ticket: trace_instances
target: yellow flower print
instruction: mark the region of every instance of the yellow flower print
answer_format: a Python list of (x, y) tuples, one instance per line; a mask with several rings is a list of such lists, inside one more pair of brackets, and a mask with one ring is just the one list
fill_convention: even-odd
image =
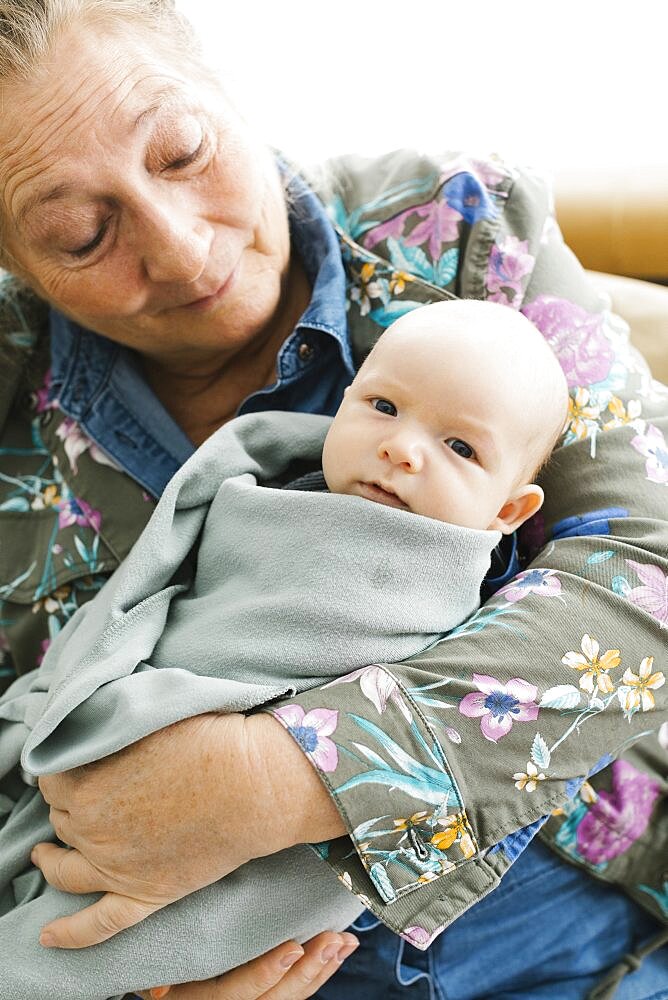
[(42, 510), (50, 506), (53, 506), (61, 502), (61, 497), (55, 485), (49, 485), (42, 493), (37, 495), (32, 502), (30, 507), (34, 510)]
[(394, 271), (389, 282), (389, 290), (394, 294), (401, 294), (405, 289), (406, 283), (413, 281), (413, 276), (404, 271)]
[(606, 431), (629, 424), (634, 424), (641, 417), (642, 406), (640, 400), (630, 400), (625, 408), (623, 403), (618, 397), (613, 396), (608, 404), (608, 409), (612, 415), (612, 419), (606, 422), (603, 426), (603, 430)]
[(396, 831), (406, 830), (410, 827), (416, 826), (423, 822), (425, 818), (430, 814), (426, 811), (421, 811), (411, 815), (409, 818), (402, 818), (394, 819), (393, 823)]
[(526, 772), (517, 772), (512, 775), (516, 788), (521, 791), (525, 790), (530, 793), (534, 791), (538, 787), (538, 783), (545, 780), (546, 776), (543, 772), (538, 773), (538, 767), (530, 760), (527, 764), (527, 768)]
[(582, 653), (569, 651), (562, 658), (563, 664), (579, 671), (583, 672), (578, 685), (586, 692), (592, 696), (596, 687), (601, 694), (609, 694), (615, 689), (608, 671), (618, 666), (621, 661), (620, 651), (616, 649), (607, 650), (603, 655), (599, 656), (599, 643), (592, 637), (585, 633), (582, 640), (581, 645)]
[(457, 840), (462, 852), (467, 859), (475, 855), (475, 849), (467, 827), (466, 813), (461, 813), (453, 814), (438, 821), (447, 828), (442, 832), (436, 833), (431, 837), (430, 842), (439, 850), (446, 850)]
[(639, 710), (646, 711), (652, 710), (655, 706), (654, 692), (665, 684), (665, 676), (660, 670), (652, 674), (653, 656), (647, 656), (642, 660), (637, 675), (629, 668), (624, 672), (621, 685), (617, 692), (620, 703), (625, 714), (628, 718)]
[(582, 801), (588, 804), (593, 804), (598, 801), (598, 795), (594, 788), (588, 781), (584, 781), (578, 793)]
[(40, 599), (33, 604), (32, 609), (33, 613), (37, 613), (42, 607), (47, 614), (53, 614), (62, 609), (62, 604), (70, 596), (71, 590), (71, 585), (64, 585), (57, 588), (50, 594), (45, 597)]
[(375, 263), (365, 262), (362, 266), (359, 276), (361, 282), (353, 287), (350, 294), (353, 301), (359, 302), (361, 315), (367, 315), (371, 309), (371, 299), (377, 299), (382, 297), (382, 286), (378, 281), (374, 281), (375, 271)]
[(575, 395), (569, 398), (569, 407), (566, 425), (566, 430), (571, 432), (578, 440), (586, 440), (591, 422), (598, 420), (600, 416), (600, 406), (594, 404), (587, 389), (581, 387), (576, 390)]

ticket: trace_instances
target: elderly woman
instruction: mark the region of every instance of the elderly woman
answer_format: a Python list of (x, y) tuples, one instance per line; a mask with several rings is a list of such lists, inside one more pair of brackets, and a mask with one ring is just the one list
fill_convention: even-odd
[[(624, 973), (648, 957), (620, 988), (619, 997), (658, 997), (667, 972), (662, 925), (667, 921), (665, 755), (656, 733), (665, 719), (667, 535), (666, 513), (668, 397), (630, 346), (624, 324), (608, 313), (561, 241), (542, 181), (497, 162), (397, 153), (378, 161), (338, 160), (308, 181), (260, 144), (201, 63), (188, 28), (169, 2), (133, 0), (9, 0), (0, 4), (2, 251), (6, 271), (0, 323), (4, 345), (0, 500), (3, 651), (7, 677), (34, 669), (49, 638), (100, 586), (131, 548), (168, 480), (200, 443), (235, 414), (277, 409), (333, 414), (358, 364), (392, 319), (409, 309), (454, 296), (490, 299), (522, 311), (544, 333), (566, 372), (572, 396), (568, 433), (542, 478), (548, 503), (487, 582), (491, 600), (445, 641), (391, 670), (379, 664), (253, 716), (209, 715), (184, 720), (89, 768), (39, 779), (56, 834), (71, 850), (41, 843), (32, 857), (52, 885), (70, 892), (103, 892), (99, 902), (43, 930), (44, 947), (93, 945), (259, 856), (311, 841), (372, 912), (358, 924), (364, 947), (323, 986), (357, 942), (349, 935), (325, 935), (302, 949), (294, 944), (214, 982), (173, 987), (176, 998), (435, 997), (446, 988), (466, 996), (609, 996)], [(1, 789), (9, 812), (23, 792), (8, 776)]]

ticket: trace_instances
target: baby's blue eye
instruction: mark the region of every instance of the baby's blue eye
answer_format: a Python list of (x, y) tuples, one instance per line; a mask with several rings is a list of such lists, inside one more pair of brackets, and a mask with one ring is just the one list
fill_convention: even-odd
[(456, 454), (465, 459), (470, 459), (475, 457), (475, 452), (467, 443), (460, 439), (454, 438), (446, 439), (446, 445), (452, 449)]
[(373, 407), (380, 412), (392, 416), (396, 416), (397, 412), (396, 407), (388, 400), (381, 398), (377, 398), (372, 400)]

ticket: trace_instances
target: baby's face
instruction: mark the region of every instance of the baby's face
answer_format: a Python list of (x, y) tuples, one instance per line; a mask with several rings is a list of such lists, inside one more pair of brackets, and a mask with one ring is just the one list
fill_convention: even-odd
[(458, 346), (458, 337), (447, 337), (440, 330), (395, 337), (388, 330), (348, 390), (326, 440), (323, 455), (324, 474), (331, 492), (353, 495), (464, 527), (512, 532), (540, 506), (543, 498), (541, 488), (520, 482), (527, 460), (526, 435), (522, 428), (528, 418), (520, 396), (512, 389), (512, 371), (499, 370), (499, 359), (482, 344), (478, 350), (473, 342)]

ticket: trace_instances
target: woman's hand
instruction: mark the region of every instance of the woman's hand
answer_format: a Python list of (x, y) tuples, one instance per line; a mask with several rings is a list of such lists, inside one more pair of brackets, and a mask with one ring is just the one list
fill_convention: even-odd
[(120, 752), (93, 765), (40, 779), (40, 788), (51, 808), (50, 819), (59, 838), (74, 849), (69, 851), (52, 844), (38, 844), (31, 856), (50, 884), (68, 893), (103, 892), (104, 896), (93, 905), (44, 927), (40, 940), (45, 947), (77, 948), (99, 943), (177, 899), (219, 879), (252, 858), (264, 856), (301, 842), (320, 841), (345, 832), (339, 815), (311, 765), (289, 735), (270, 715), (249, 716), (207, 714), (183, 721), (151, 735)]
[(222, 976), (206, 981), (144, 991), (139, 994), (145, 1000), (206, 1000), (305, 1000), (313, 995), (339, 968), (341, 964), (358, 946), (357, 939), (349, 933), (337, 934), (325, 931), (301, 947), (294, 942), (286, 942), (264, 955)]

